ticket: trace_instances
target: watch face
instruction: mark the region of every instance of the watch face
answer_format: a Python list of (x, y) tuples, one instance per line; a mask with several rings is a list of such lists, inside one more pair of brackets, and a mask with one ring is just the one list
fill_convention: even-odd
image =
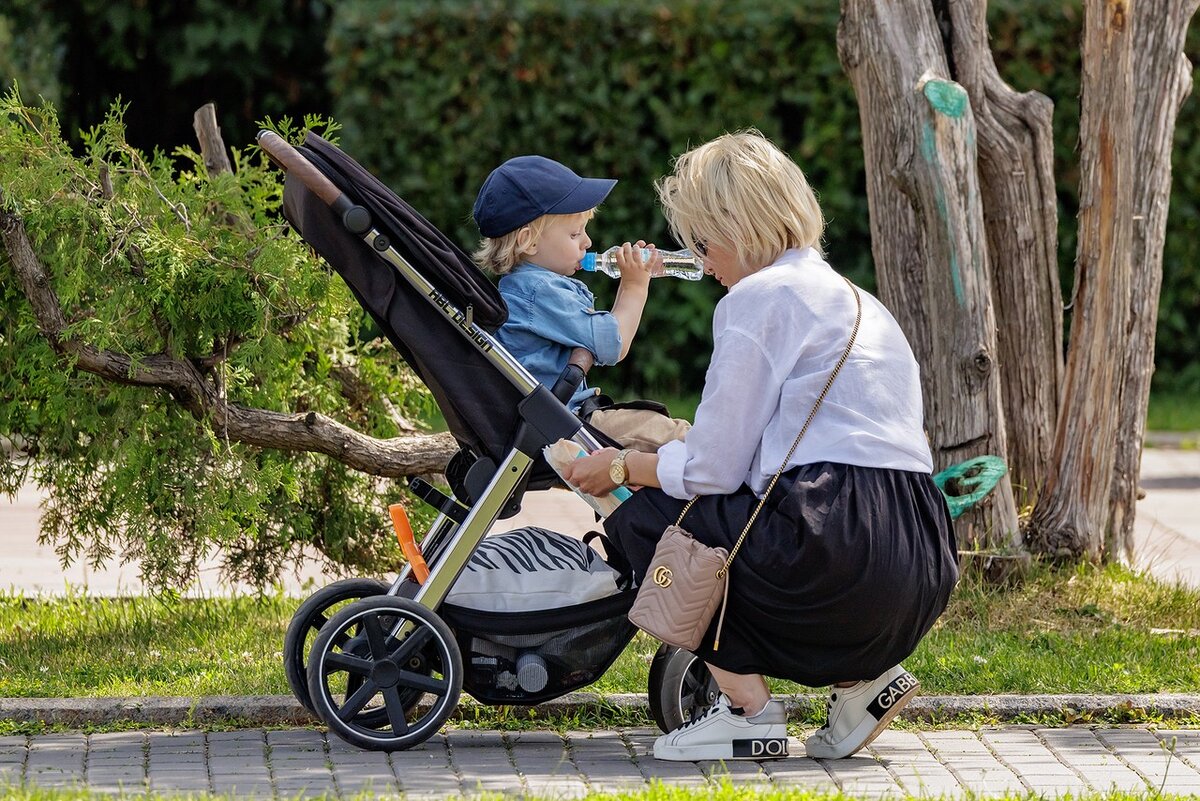
[(609, 473), (611, 480), (619, 485), (625, 482), (627, 475), (627, 470), (623, 459), (617, 459), (610, 464)]

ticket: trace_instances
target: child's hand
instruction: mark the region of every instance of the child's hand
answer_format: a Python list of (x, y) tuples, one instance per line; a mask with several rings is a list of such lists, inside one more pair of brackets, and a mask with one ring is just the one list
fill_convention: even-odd
[[(648, 245), (640, 239), (636, 244), (624, 243), (616, 256), (617, 263), (620, 270), (622, 285), (647, 288), (652, 274), (656, 270), (661, 270), (662, 258), (653, 245)], [(640, 249), (647, 248), (651, 252), (646, 262), (642, 261)]]

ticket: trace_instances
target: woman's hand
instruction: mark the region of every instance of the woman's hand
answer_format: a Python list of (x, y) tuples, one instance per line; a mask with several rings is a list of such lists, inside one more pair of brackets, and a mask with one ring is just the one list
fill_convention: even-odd
[(609, 469), (618, 452), (615, 448), (607, 447), (581, 457), (565, 466), (562, 474), (564, 479), (584, 492), (597, 497), (601, 497), (610, 493), (618, 486), (609, 478)]

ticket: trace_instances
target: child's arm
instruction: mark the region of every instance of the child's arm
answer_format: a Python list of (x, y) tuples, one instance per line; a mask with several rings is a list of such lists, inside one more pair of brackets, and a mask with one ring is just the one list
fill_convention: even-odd
[[(640, 240), (634, 245), (625, 242), (616, 257), (621, 274), (620, 283), (611, 313), (617, 320), (621, 341), (620, 360), (625, 358), (637, 331), (647, 298), (651, 274), (662, 267), (662, 257), (655, 247)], [(640, 252), (635, 252), (635, 248), (648, 248), (651, 257), (645, 262), (641, 261)]]

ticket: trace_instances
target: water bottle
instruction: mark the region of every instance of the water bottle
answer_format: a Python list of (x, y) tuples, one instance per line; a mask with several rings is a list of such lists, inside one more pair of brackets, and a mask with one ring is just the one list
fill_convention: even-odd
[[(689, 280), (699, 280), (704, 274), (703, 267), (699, 259), (688, 249), (677, 251), (658, 251), (663, 257), (663, 263), (659, 272), (653, 273), (651, 277), (674, 277)], [(601, 253), (588, 252), (581, 261), (581, 269), (590, 272), (598, 271), (615, 278), (620, 278), (620, 270), (615, 257), (622, 246), (614, 246)], [(642, 248), (641, 253), (642, 262), (650, 261), (650, 250)]]
[(548, 672), (546, 662), (536, 652), (524, 652), (518, 658), (516, 663), (517, 675), (517, 683), (523, 691), (530, 693), (539, 692), (544, 689), (548, 682)]

